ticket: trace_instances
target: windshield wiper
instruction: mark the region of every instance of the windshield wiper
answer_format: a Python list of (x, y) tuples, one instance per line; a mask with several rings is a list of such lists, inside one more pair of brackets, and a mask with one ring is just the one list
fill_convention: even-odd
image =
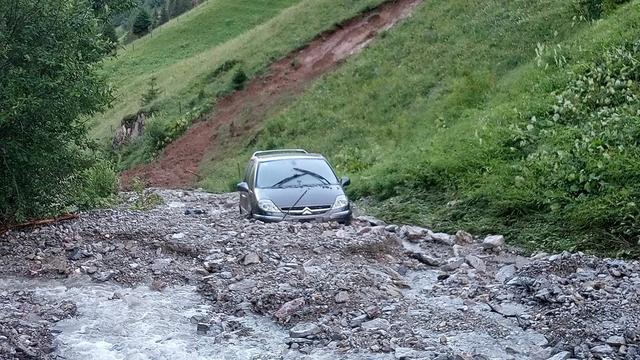
[(327, 185), (331, 184), (330, 183), (330, 181), (328, 180), (323, 176), (317, 173), (313, 172), (309, 170), (298, 168), (292, 168), (295, 170), (300, 172), (314, 177), (320, 180), (326, 184)]
[(281, 180), (271, 186), (272, 188), (277, 187), (279, 187), (284, 184), (292, 180), (302, 176), (307, 175), (306, 173), (299, 173), (292, 175)]
[(299, 173), (294, 174), (281, 180), (271, 186), (272, 188), (277, 187), (279, 187), (284, 184), (290, 181), (302, 176), (307, 175), (314, 177), (320, 180), (325, 185), (329, 185), (330, 183), (331, 182), (321, 175), (316, 173), (309, 170), (298, 168), (293, 168), (293, 170), (295, 170), (299, 172)]

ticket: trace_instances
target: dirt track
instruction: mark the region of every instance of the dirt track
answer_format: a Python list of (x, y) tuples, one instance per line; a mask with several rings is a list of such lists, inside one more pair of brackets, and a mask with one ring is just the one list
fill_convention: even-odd
[(422, 0), (398, 0), (388, 2), (369, 12), (343, 23), (338, 29), (320, 35), (306, 47), (290, 55), (271, 65), (266, 75), (254, 79), (242, 90), (222, 99), (217, 103), (215, 113), (205, 121), (192, 126), (182, 137), (170, 144), (155, 162), (126, 171), (122, 176), (123, 184), (127, 184), (133, 177), (139, 177), (147, 181), (148, 185), (162, 187), (189, 187), (197, 181), (198, 168), (206, 155), (215, 156), (215, 150), (221, 127), (231, 125), (241, 114), (249, 120), (240, 128), (235, 127), (232, 136), (240, 136), (250, 131), (260, 123), (266, 113), (289, 95), (301, 92), (309, 83), (323, 74), (334, 69), (345, 59), (363, 50), (376, 36), (412, 14)]

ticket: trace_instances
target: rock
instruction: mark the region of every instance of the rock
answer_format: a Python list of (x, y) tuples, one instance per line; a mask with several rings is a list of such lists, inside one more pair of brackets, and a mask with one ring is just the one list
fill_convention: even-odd
[(536, 280), (528, 277), (515, 277), (513, 278), (507, 282), (507, 285), (512, 286), (527, 288), (531, 287), (535, 284)]
[(455, 237), (455, 243), (458, 244), (464, 245), (468, 244), (472, 244), (474, 240), (472, 235), (462, 230), (460, 230), (456, 232)]
[(344, 230), (342, 229), (340, 229), (336, 231), (335, 234), (336, 237), (342, 239), (346, 239), (350, 237), (348, 233)]
[(244, 291), (252, 289), (258, 284), (255, 280), (248, 279), (244, 279), (240, 281), (235, 283), (228, 286), (229, 290), (234, 291)]
[(464, 258), (460, 257), (455, 257), (447, 260), (445, 264), (440, 267), (441, 270), (446, 271), (454, 271), (458, 269), (465, 262)]
[(175, 234), (174, 234), (170, 237), (173, 239), (179, 240), (184, 238), (185, 236), (185, 234), (183, 233), (177, 233)]
[(441, 262), (437, 259), (421, 252), (413, 252), (409, 254), (409, 256), (427, 265), (437, 267), (435, 266), (440, 266)]
[(381, 313), (381, 309), (377, 306), (373, 305), (375, 306), (371, 306), (366, 309), (365, 310), (366, 315), (367, 313), (368, 318), (373, 319), (378, 317)]
[(599, 354), (612, 354), (614, 351), (614, 349), (610, 346), (606, 344), (605, 345), (601, 345), (593, 347), (590, 349), (592, 353)]
[(370, 216), (359, 216), (355, 218), (357, 219), (356, 220), (368, 223), (369, 224), (372, 226), (383, 226), (387, 224), (383, 221), (374, 217)]
[(549, 358), (546, 360), (565, 360), (571, 357), (571, 353), (567, 351), (562, 351)]
[(626, 341), (624, 337), (622, 336), (610, 336), (606, 341), (607, 344), (614, 346), (621, 346), (626, 344)]
[(498, 250), (503, 248), (505, 244), (505, 241), (504, 236), (500, 235), (490, 235), (492, 236), (488, 236), (483, 240), (482, 245), (485, 249)]
[(298, 324), (289, 330), (289, 336), (292, 338), (302, 338), (307, 337), (313, 335), (319, 334), (322, 330), (318, 325), (311, 323), (301, 323), (303, 324)]
[(385, 231), (394, 233), (397, 232), (399, 227), (396, 225), (388, 225), (386, 226), (385, 227)]
[(365, 314), (361, 315), (360, 315), (352, 319), (351, 320), (349, 324), (352, 327), (358, 327), (362, 325), (368, 318), (369, 317)]
[(151, 286), (150, 284), (150, 289), (156, 291), (161, 291), (165, 288), (167, 287), (167, 283), (163, 281), (159, 280), (155, 279), (157, 280), (152, 281)]
[(162, 259), (156, 259), (150, 267), (154, 272), (160, 272), (164, 270), (170, 265), (173, 260), (170, 258), (164, 258)]
[(368, 226), (367, 226), (359, 229), (356, 233), (358, 235), (363, 235), (369, 232), (371, 232), (372, 228)]
[(453, 236), (445, 233), (435, 233), (431, 235), (431, 237), (435, 242), (450, 246), (454, 245), (455, 241)]
[(495, 275), (494, 277), (498, 282), (503, 284), (504, 283), (515, 276), (516, 272), (516, 268), (515, 265), (506, 265), (502, 267), (501, 267)]
[(274, 315), (278, 320), (282, 321), (286, 319), (304, 307), (305, 301), (303, 297), (300, 297), (287, 302), (280, 307), (274, 314)]
[(428, 235), (429, 231), (428, 229), (423, 228), (415, 226), (410, 226), (406, 225), (401, 227), (399, 232), (401, 236), (410, 241), (416, 242), (417, 241), (424, 238)]
[(349, 296), (348, 292), (344, 291), (341, 291), (336, 294), (335, 299), (336, 303), (344, 303), (348, 302), (350, 297)]
[(388, 331), (391, 325), (390, 324), (388, 320), (380, 318), (364, 322), (361, 326), (363, 329), (370, 330), (381, 330)]
[(250, 253), (245, 254), (243, 260), (243, 264), (246, 266), (260, 263), (260, 258), (257, 253), (253, 252), (248, 252)]
[(466, 262), (471, 266), (478, 271), (482, 272), (486, 272), (486, 265), (484, 261), (476, 256), (472, 255), (469, 255), (465, 257)]
[(197, 326), (197, 334), (202, 335), (206, 335), (210, 328), (210, 324), (202, 323), (198, 323)]
[(454, 256), (459, 257), (464, 256), (465, 251), (463, 246), (456, 244), (452, 246), (452, 248)]
[(418, 359), (422, 357), (422, 356), (421, 352), (410, 348), (400, 347), (396, 347), (394, 351), (394, 355), (395, 359), (401, 360)]

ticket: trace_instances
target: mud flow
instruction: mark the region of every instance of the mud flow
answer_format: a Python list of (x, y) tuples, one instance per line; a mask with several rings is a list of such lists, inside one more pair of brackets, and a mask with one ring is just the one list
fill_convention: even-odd
[(567, 253), (526, 257), (506, 245), (502, 236), (476, 237), (462, 231), (450, 235), (414, 226), (399, 226), (361, 215), (349, 226), (332, 223), (289, 223), (265, 224), (240, 217), (237, 194), (216, 194), (157, 189), (165, 204), (145, 212), (129, 209), (137, 194), (122, 194), (126, 202), (119, 208), (81, 214), (78, 219), (33, 229), (19, 229), (0, 235), (0, 359), (19, 359), (413, 359), (465, 360), (470, 359), (640, 359), (640, 263)]

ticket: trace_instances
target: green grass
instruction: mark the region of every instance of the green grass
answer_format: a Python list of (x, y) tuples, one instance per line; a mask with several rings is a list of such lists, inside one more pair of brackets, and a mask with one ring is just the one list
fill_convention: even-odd
[[(110, 110), (98, 116), (91, 122), (93, 136), (103, 139), (112, 135), (111, 129), (117, 127), (124, 115), (136, 112), (139, 108), (139, 101), (147, 86), (149, 79), (155, 74), (161, 81), (165, 97), (175, 96), (175, 89), (184, 87), (191, 76), (208, 69), (194, 69), (195, 73), (186, 78), (182, 77), (185, 71), (185, 61), (202, 54), (240, 35), (278, 15), (282, 10), (301, 1), (299, 0), (210, 0), (155, 30), (149, 35), (135, 41), (119, 51), (116, 58), (107, 60), (104, 66), (104, 72), (117, 90), (117, 99)], [(216, 63), (214, 58), (211, 63)]]
[[(89, 124), (94, 137), (108, 141), (124, 116), (140, 110), (140, 99), (147, 89), (150, 78), (155, 75), (162, 94), (151, 106), (159, 111), (164, 122), (171, 123), (184, 118), (191, 120), (212, 110), (216, 99), (234, 90), (233, 76), (241, 69), (250, 78), (264, 71), (269, 64), (307, 43), (318, 34), (367, 9), (379, 4), (384, 0), (210, 0), (195, 9), (155, 30), (153, 34), (131, 43), (116, 59), (105, 63), (105, 72), (117, 88), (118, 98), (110, 109), (92, 119)], [(124, 164), (130, 165), (150, 159), (152, 155), (141, 141), (125, 152)]]
[[(578, 96), (580, 116), (553, 118), (557, 95), (581, 86), (575, 80), (588, 69), (617, 67), (611, 64), (599, 65), (610, 49), (640, 39), (640, 2), (635, 0), (595, 23), (576, 20), (572, 2), (550, 0), (530, 1), (491, 0), (479, 2), (459, 0), (428, 0), (410, 20), (396, 27), (358, 57), (348, 61), (341, 69), (325, 77), (303, 96), (295, 100), (283, 111), (270, 115), (259, 132), (242, 143), (227, 144), (225, 153), (201, 169), (206, 178), (200, 184), (210, 190), (225, 191), (237, 178), (237, 163), (243, 164), (255, 148), (302, 147), (327, 154), (340, 173), (355, 179), (350, 192), (376, 214), (392, 221), (417, 223), (445, 231), (464, 229), (477, 233), (504, 233), (513, 242), (532, 248), (585, 250), (622, 256), (638, 255), (638, 212), (634, 201), (640, 193), (637, 170), (640, 165), (635, 124), (640, 122), (634, 114), (636, 103), (621, 101), (614, 115), (601, 114), (602, 105)], [(638, 91), (637, 85), (631, 85), (631, 92)], [(602, 122), (620, 125), (610, 128)], [(614, 144), (625, 145), (616, 151)]]

